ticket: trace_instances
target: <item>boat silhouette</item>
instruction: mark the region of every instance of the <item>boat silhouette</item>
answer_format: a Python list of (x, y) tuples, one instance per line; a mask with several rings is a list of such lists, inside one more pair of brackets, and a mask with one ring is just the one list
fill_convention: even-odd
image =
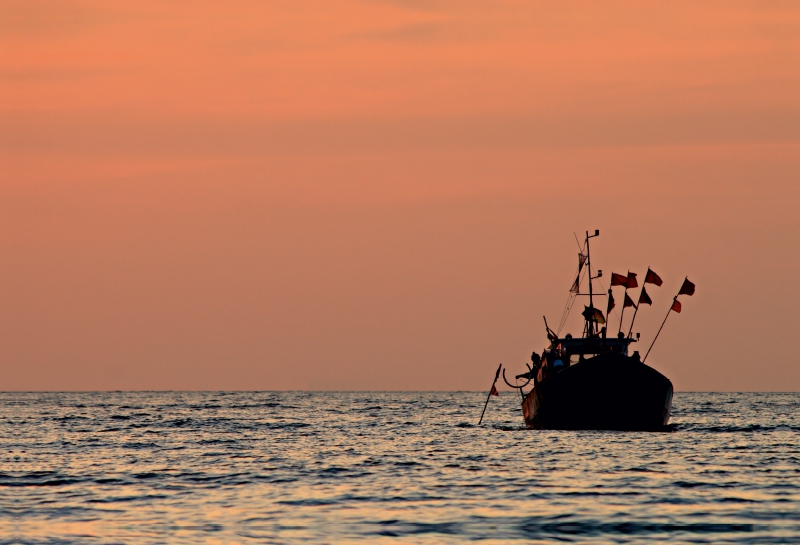
[[(540, 356), (534, 352), (527, 372), (515, 378), (528, 381), (521, 385), (510, 383), (503, 374), (504, 381), (513, 388), (518, 388), (522, 399), (522, 411), (527, 427), (535, 429), (659, 431), (666, 429), (670, 417), (673, 389), (671, 381), (659, 372), (643, 363), (638, 351), (628, 354), (631, 344), (639, 341), (638, 333), (635, 338), (630, 329), (627, 335), (620, 331), (616, 336), (608, 337), (604, 313), (594, 307), (594, 299), (599, 295), (594, 292), (592, 282), (603, 275), (600, 269), (594, 277), (591, 265), (590, 239), (600, 235), (598, 230), (592, 235), (586, 232), (585, 243), (579, 255), (578, 274), (571, 290), (573, 296), (588, 296), (589, 304), (583, 312), (584, 326), (581, 337), (575, 338), (568, 334), (561, 337), (545, 323), (549, 344)], [(582, 274), (588, 277), (588, 293), (580, 293)], [(609, 288), (608, 294), (599, 294), (610, 298), (609, 311), (613, 308), (613, 296)], [(560, 325), (562, 327), (571, 307), (569, 301)], [(532, 381), (534, 388), (525, 395), (523, 389)]]

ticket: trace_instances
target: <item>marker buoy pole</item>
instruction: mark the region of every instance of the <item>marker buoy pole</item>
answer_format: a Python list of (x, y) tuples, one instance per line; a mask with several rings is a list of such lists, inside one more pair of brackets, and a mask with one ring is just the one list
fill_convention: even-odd
[(490, 389), (482, 412), (479, 421), (479, 425), (481, 424), (487, 407), (493, 391), (495, 390), (495, 386), (500, 374), (502, 366), (502, 362), (498, 367), (495, 375), (494, 380)]

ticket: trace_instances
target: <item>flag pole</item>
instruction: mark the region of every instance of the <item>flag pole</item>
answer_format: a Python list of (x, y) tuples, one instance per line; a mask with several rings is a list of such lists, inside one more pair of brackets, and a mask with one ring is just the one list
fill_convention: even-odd
[(623, 306), (622, 310), (620, 314), (619, 326), (618, 331), (618, 336), (620, 332), (621, 334), (622, 321), (623, 321), (625, 306), (625, 297), (627, 294), (627, 289), (626, 287), (625, 293), (623, 297)]
[(671, 304), (667, 313), (659, 329), (643, 359), (642, 360), (642, 364), (645, 361), (657, 339), (667, 320), (669, 316), (673, 309), (674, 304), (677, 300), (678, 296), (677, 294), (673, 299), (673, 303)]
[[(638, 301), (636, 305), (633, 307), (635, 308), (634, 315), (632, 319), (628, 334), (626, 335), (629, 337), (631, 336), (632, 328), (634, 324), (636, 316), (638, 312), (638, 309), (640, 305), (641, 301)], [(641, 292), (640, 294), (640, 300), (641, 298)]]
[[(634, 315), (632, 319), (628, 334), (627, 336), (630, 337), (632, 332), (632, 330), (638, 311), (638, 309), (641, 305), (641, 301), (642, 293), (645, 289), (647, 274), (646, 275), (642, 282), (642, 286), (638, 300), (635, 309)], [(648, 274), (650, 269), (648, 265)]]
[[(620, 315), (620, 318), (618, 334), (621, 332), (622, 323), (624, 315), (625, 308), (625, 302), (627, 295), (628, 286), (628, 282), (626, 281), (625, 289), (623, 299), (623, 306), (622, 311)], [(630, 271), (628, 271), (628, 279), (630, 276)]]
[(487, 407), (492, 394), (492, 392), (495, 388), (496, 383), (499, 377), (500, 372), (502, 367), (502, 363), (498, 366), (494, 380), (490, 389), (479, 421), (479, 425), (481, 424)]

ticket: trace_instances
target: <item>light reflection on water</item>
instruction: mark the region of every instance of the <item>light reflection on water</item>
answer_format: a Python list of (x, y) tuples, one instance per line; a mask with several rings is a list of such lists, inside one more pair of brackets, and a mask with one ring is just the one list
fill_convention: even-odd
[(172, 393), (2, 393), (2, 464), (0, 468), (0, 543), (293, 542), (446, 543), (470, 540), (507, 541), (774, 543), (800, 542), (800, 394), (675, 394), (671, 433), (573, 432), (523, 430), (518, 396), (509, 393), (492, 399), (483, 428), (475, 426), (485, 393)]

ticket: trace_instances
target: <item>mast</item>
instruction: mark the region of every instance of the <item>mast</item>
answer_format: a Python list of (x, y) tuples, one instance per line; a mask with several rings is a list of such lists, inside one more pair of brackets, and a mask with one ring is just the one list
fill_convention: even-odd
[[(588, 230), (586, 233), (586, 239), (587, 261), (588, 272), (589, 282), (589, 286), (590, 308), (594, 309), (593, 304), (592, 274), (590, 255), (589, 238)], [(589, 320), (587, 327), (587, 337), (591, 337), (594, 333), (594, 320)]]
[[(593, 235), (589, 235), (588, 231), (586, 231), (586, 244), (587, 262), (589, 282), (590, 309), (594, 309), (593, 302), (593, 293), (592, 282), (593, 278), (599, 278), (602, 272), (601, 270), (597, 277), (593, 277), (592, 273), (590, 256), (589, 239), (599, 236), (599, 230), (596, 229)], [(593, 319), (587, 321), (587, 337), (590, 337), (595, 334), (595, 320)]]

